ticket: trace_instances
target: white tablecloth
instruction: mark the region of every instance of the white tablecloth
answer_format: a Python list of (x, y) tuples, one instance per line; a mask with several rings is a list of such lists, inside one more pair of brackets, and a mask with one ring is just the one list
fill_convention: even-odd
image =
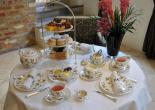
[[(133, 59), (131, 59), (130, 64), (130, 70), (126, 75), (133, 79), (137, 80), (137, 84), (132, 93), (122, 96), (118, 97), (118, 101), (115, 103), (110, 100), (107, 98), (95, 92), (95, 90), (99, 90), (99, 80), (95, 81), (85, 81), (79, 78), (74, 82), (67, 84), (67, 86), (71, 91), (71, 98), (60, 104), (54, 105), (47, 103), (43, 100), (43, 97), (48, 94), (49, 91), (47, 90), (29, 98), (25, 98), (25, 95), (30, 93), (22, 92), (20, 92), (14, 88), (13, 83), (13, 79), (14, 75), (16, 75), (28, 70), (23, 68), (20, 64), (15, 67), (11, 74), (10, 81), (9, 89), (7, 95), (4, 110), (145, 110), (145, 109), (147, 105), (151, 100), (146, 84), (144, 73), (142, 71)], [(74, 58), (70, 58), (70, 60), (64, 61), (45, 61), (44, 63), (40, 64), (42, 66), (37, 66), (37, 69), (40, 71), (50, 68), (57, 65), (62, 66), (68, 64), (74, 64)], [(74, 95), (76, 90), (80, 90), (78, 89), (84, 89), (88, 91), (88, 99), (83, 102), (77, 102), (75, 99)], [(80, 67), (80, 62), (82, 59), (89, 58), (89, 57), (91, 53), (90, 54), (84, 55), (77, 55), (78, 66), (79, 71), (83, 67)], [(111, 71), (109, 70), (108, 63), (102, 68), (103, 70), (103, 75), (108, 75)], [(101, 47), (95, 46), (96, 51), (97, 50), (101, 49)], [(105, 48), (102, 48), (104, 53), (106, 53), (106, 52)]]

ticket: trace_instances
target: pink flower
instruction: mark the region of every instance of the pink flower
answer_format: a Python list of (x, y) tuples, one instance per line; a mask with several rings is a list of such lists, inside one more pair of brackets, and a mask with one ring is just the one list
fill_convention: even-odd
[(109, 30), (110, 30), (112, 26), (111, 25), (106, 17), (102, 18), (100, 18), (102, 19), (97, 21), (97, 26), (99, 27), (98, 31), (102, 33), (102, 35), (107, 36), (109, 35)]
[(102, 13), (103, 16), (108, 17), (108, 15), (111, 19), (113, 23), (114, 21), (114, 13), (112, 7), (112, 0), (101, 0), (99, 3), (99, 8), (101, 9)]
[(129, 0), (120, 0), (120, 4), (121, 14), (122, 22), (126, 14), (126, 12), (129, 6)]

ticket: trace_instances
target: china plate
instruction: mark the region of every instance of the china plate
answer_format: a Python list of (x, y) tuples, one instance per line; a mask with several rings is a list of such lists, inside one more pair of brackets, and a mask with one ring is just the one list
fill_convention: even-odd
[(28, 78), (29, 77), (28, 74), (22, 74), (24, 75), (19, 75), (15, 77), (14, 76), (14, 80), (13, 84), (16, 89), (23, 92), (27, 92), (34, 91), (38, 89), (43, 86), (46, 82), (46, 81), (47, 80), (42, 77), (40, 77), (42, 76), (38, 74), (37, 76), (36, 74), (36, 77), (32, 83), (31, 88), (29, 89), (24, 87), (23, 84), (27, 77)]
[(129, 71), (130, 67), (129, 65), (123, 66), (125, 67), (119, 68), (117, 67), (114, 61), (111, 61), (109, 65), (109, 69), (113, 71), (116, 71), (120, 73), (125, 73)]
[(71, 77), (67, 79), (69, 80), (66, 80), (62, 78), (58, 78), (54, 76), (49, 72), (51, 71), (47, 71), (47, 77), (48, 77), (50, 81), (55, 82), (60, 82), (67, 83), (74, 82), (77, 78), (77, 77), (76, 73), (72, 72), (72, 76), (69, 76)]
[(71, 25), (71, 27), (67, 29), (65, 29), (61, 31), (51, 31), (47, 29), (46, 30), (46, 26), (44, 27), (46, 31), (54, 33), (58, 33), (67, 32), (71, 31), (73, 29), (73, 25)]
[(71, 97), (71, 93), (70, 89), (66, 88), (64, 90), (64, 94), (66, 94), (62, 97), (56, 98), (52, 95), (49, 94), (43, 98), (46, 102), (53, 104), (58, 104), (63, 102)]
[(98, 72), (98, 75), (97, 73), (95, 77), (91, 77), (87, 75), (85, 75), (84, 71), (81, 71), (80, 75), (78, 76), (82, 79), (88, 81), (95, 81), (101, 78), (102, 74), (103, 73)]
[(115, 94), (113, 91), (112, 82), (110, 77), (107, 77), (103, 79), (99, 82), (99, 87), (103, 93), (104, 91), (105, 93), (110, 95), (113, 96), (120, 96), (130, 93), (133, 89), (136, 84), (136, 81), (132, 79), (127, 78), (124, 76), (122, 76), (120, 77), (123, 82), (124, 82), (127, 87), (127, 90), (124, 92), (120, 94)]

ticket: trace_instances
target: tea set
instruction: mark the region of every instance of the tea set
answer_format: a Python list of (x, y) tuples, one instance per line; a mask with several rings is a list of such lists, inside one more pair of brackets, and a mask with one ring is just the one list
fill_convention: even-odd
[[(71, 93), (70, 89), (66, 88), (64, 83), (56, 83), (51, 87), (49, 89), (49, 93), (48, 95), (44, 97), (44, 100), (48, 102), (53, 104), (57, 104), (62, 102), (66, 100), (71, 97)], [(86, 100), (87, 95), (88, 95), (86, 90), (81, 89), (81, 90), (76, 91), (75, 96), (75, 100), (78, 101), (82, 101)]]
[(64, 83), (56, 83), (51, 87), (49, 89), (49, 94), (44, 97), (44, 100), (48, 102), (53, 104), (57, 104), (62, 102), (68, 99), (71, 95), (71, 91), (67, 88), (66, 88)]
[[(81, 61), (81, 65), (83, 68), (83, 70), (79, 73), (79, 77), (84, 80), (91, 81), (95, 81), (101, 78), (102, 74), (103, 74), (102, 71), (103, 67), (106, 63), (109, 65), (109, 68), (112, 72), (113, 77), (112, 77), (114, 80), (112, 80), (108, 77), (104, 79), (103, 79), (99, 82), (99, 86), (101, 91), (107, 93), (112, 96), (115, 95), (111, 85), (109, 84), (116, 84), (115, 87), (115, 93), (121, 95), (129, 92), (130, 90), (129, 86), (131, 87), (136, 83), (133, 81), (121, 76), (122, 79), (123, 77), (125, 82), (120, 83), (122, 82), (120, 80), (120, 82), (114, 79), (119, 79), (117, 78), (113, 78), (116, 74), (114, 75), (115, 71), (118, 75), (118, 73), (124, 73), (128, 71), (129, 69), (130, 56), (124, 56), (118, 57), (114, 59), (107, 63), (107, 62), (106, 58), (105, 58), (101, 49), (99, 51), (95, 52), (94, 52), (90, 55), (89, 59), (85, 59)], [(71, 91), (66, 86), (65, 87), (66, 83), (60, 81), (62, 80), (68, 82), (73, 76), (75, 80), (76, 79), (74, 75), (73, 68), (71, 67), (67, 67), (69, 68), (62, 68), (64, 69), (59, 68), (48, 71), (48, 78), (52, 81), (54, 81), (54, 85), (53, 86), (49, 88), (49, 94), (44, 97), (44, 99), (45, 101), (53, 104), (57, 104), (62, 102), (66, 100), (71, 97)], [(41, 53), (38, 51), (33, 49), (27, 48), (29, 49), (21, 49), (19, 52), (20, 60), (23, 67), (27, 68), (31, 68), (38, 64), (41, 61), (42, 57)], [(86, 99), (87, 99), (88, 94), (86, 90), (82, 89), (80, 90), (78, 90), (75, 95), (75, 99), (78, 101), (83, 101)], [(129, 82), (128, 86), (126, 82)], [(55, 81), (55, 79), (57, 80), (59, 81)], [(125, 84), (126, 84), (126, 85), (122, 85)], [(118, 86), (117, 84), (118, 82)]]

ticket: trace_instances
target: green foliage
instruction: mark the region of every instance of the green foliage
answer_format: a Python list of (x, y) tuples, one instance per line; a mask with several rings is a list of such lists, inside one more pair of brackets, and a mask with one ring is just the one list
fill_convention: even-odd
[(124, 18), (121, 18), (121, 15), (118, 7), (115, 8), (114, 14), (115, 20), (113, 25), (110, 31), (110, 35), (114, 36), (118, 35), (117, 36), (125, 34), (127, 31), (133, 33), (134, 29), (135, 30), (134, 26), (133, 26), (136, 21), (137, 21), (137, 17), (142, 14), (140, 12), (139, 14), (140, 10), (138, 13), (137, 9), (136, 11), (134, 7), (130, 6), (129, 7), (127, 10), (126, 14)]

